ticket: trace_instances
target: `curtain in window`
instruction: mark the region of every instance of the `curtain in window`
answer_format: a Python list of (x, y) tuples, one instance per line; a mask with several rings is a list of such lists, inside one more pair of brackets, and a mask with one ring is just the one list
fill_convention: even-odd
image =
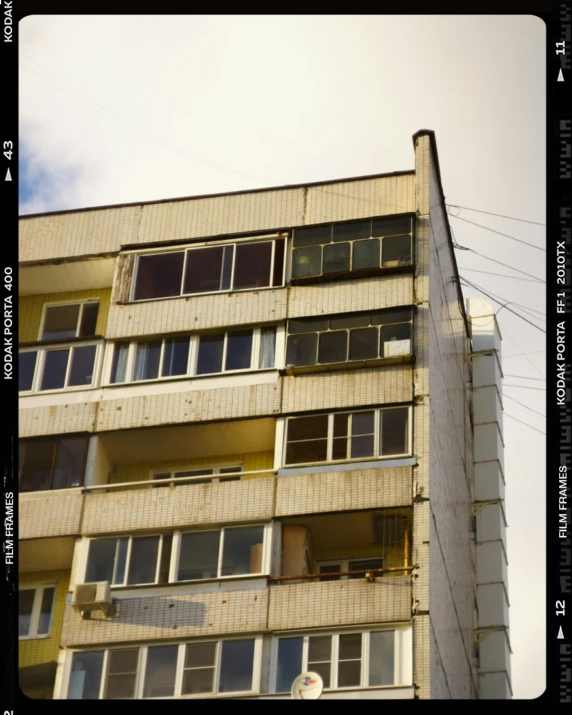
[(260, 342), (260, 349), (259, 368), (269, 368), (274, 367), (275, 361), (275, 343), (276, 331), (274, 327), (270, 328), (261, 329)]

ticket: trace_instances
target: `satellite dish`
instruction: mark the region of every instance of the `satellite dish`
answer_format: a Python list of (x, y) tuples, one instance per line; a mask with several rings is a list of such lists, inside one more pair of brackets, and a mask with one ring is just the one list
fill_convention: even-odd
[(321, 676), (314, 672), (305, 672), (298, 676), (297, 676), (292, 685), (291, 692), (291, 697), (294, 699), (319, 699), (322, 693), (324, 685)]

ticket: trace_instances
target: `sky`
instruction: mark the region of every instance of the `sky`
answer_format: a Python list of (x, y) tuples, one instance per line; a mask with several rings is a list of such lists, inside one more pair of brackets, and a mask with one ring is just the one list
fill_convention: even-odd
[(414, 169), (413, 134), (423, 128), (436, 132), (442, 181), (456, 243), (456, 252), (465, 297), (491, 297), (503, 337), (505, 474), (513, 692), (516, 698), (534, 698), (544, 692), (545, 634), (545, 326), (545, 25), (533, 16), (194, 16), (31, 16), (20, 22), (20, 210), (23, 214), (259, 188)]

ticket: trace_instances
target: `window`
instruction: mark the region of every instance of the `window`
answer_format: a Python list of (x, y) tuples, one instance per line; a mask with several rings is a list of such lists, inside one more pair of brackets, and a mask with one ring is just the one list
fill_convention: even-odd
[(286, 366), (290, 367), (372, 360), (407, 355), (411, 354), (412, 308), (404, 308), (312, 318), (293, 319), (288, 321), (288, 329)]
[(45, 307), (39, 339), (43, 341), (52, 340), (65, 340), (78, 337), (89, 337), (95, 335), (99, 306), (99, 301), (46, 305)]
[(241, 479), (237, 473), (242, 472), (242, 464), (236, 466), (232, 466), (205, 468), (168, 472), (160, 472), (152, 474), (152, 479), (157, 482), (153, 487), (171, 486), (175, 486), (178, 479), (185, 479), (184, 484), (197, 484), (214, 483), (222, 481), (237, 481)]
[(276, 639), (274, 647), (274, 692), (289, 692), (296, 676), (305, 671), (316, 672), (322, 677), (325, 689), (358, 688), (398, 685), (410, 681), (406, 656), (408, 631), (377, 630), (375, 631), (342, 633), (327, 635), (308, 635), (290, 636)]
[(137, 301), (176, 296), (235, 290), (248, 290), (283, 285), (284, 238), (263, 241), (227, 243), (222, 245), (186, 249), (174, 252), (138, 255), (137, 259), (133, 293), (133, 300)]
[(260, 525), (243, 527), (227, 527), (214, 531), (182, 533), (181, 537), (176, 576), (177, 581), (194, 580), (263, 573), (264, 539), (264, 527)]
[(159, 339), (131, 343), (118, 341), (114, 346), (110, 378), (110, 383), (165, 379), (172, 377), (192, 376), (249, 370), (274, 368), (275, 358), (276, 326), (225, 331), (219, 333)]
[(302, 417), (291, 417), (287, 419), (286, 443), (284, 459), (284, 464), (289, 465), (319, 462), (346, 461), (369, 458), (374, 459), (389, 457), (404, 456), (410, 454), (410, 407), (393, 407), (355, 412), (334, 413)]
[(253, 525), (251, 526), (227, 527), (214, 530), (158, 535), (130, 536), (90, 539), (88, 543), (87, 560), (84, 583), (107, 581), (112, 586), (139, 586), (184, 581), (198, 580), (261, 574), (265, 572), (265, 525)]
[[(356, 579), (364, 578), (363, 572), (372, 569), (383, 569), (386, 561), (382, 558), (363, 558), (359, 559), (345, 559), (333, 561), (322, 562), (317, 565), (317, 574), (329, 574), (321, 578), (319, 582), (326, 581)], [(383, 573), (376, 573), (375, 578), (381, 577)], [(363, 573), (347, 573), (349, 572), (361, 572)]]
[(350, 273), (358, 273), (392, 267), (409, 265), (412, 261), (412, 243), (413, 225), (411, 215), (368, 219), (343, 223), (337, 223), (296, 229), (294, 233), (292, 264), (292, 279), (296, 281), (324, 276), (336, 276)]
[(24, 586), (19, 590), (18, 609), (18, 633), (20, 639), (28, 639), (46, 637), (50, 634), (53, 609), (55, 598), (56, 584), (38, 586)]
[(89, 546), (85, 582), (107, 581), (114, 586), (167, 583), (169, 579), (169, 568), (171, 553), (172, 535), (155, 535), (151, 536), (94, 539), (89, 542)]
[(25, 350), (19, 353), (19, 391), (39, 391), (56, 390), (74, 387), (88, 387), (94, 385), (99, 345), (96, 343), (84, 343), (80, 345), (68, 346), (55, 349), (47, 349)]
[(88, 440), (87, 436), (67, 436), (41, 439), (41, 440), (20, 441), (19, 470), (19, 486), (20, 492), (67, 488), (80, 486), (83, 482)]
[(67, 692), (67, 699), (111, 699), (193, 697), (201, 698), (213, 694), (256, 692), (259, 688), (260, 638), (246, 638), (240, 639), (166, 644), (73, 653)]

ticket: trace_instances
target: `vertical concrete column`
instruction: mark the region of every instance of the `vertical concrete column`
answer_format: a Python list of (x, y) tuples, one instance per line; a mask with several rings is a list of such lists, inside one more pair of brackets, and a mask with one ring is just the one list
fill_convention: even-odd
[(487, 302), (477, 299), (467, 299), (466, 311), (470, 321), (473, 351), (471, 356), (473, 385), (473, 401), (475, 500), (477, 571), (477, 606), (478, 612), (476, 638), (479, 648), (479, 699), (511, 698), (510, 665), (509, 616), (506, 537), (504, 461), (501, 349), (501, 336), (492, 307)]

